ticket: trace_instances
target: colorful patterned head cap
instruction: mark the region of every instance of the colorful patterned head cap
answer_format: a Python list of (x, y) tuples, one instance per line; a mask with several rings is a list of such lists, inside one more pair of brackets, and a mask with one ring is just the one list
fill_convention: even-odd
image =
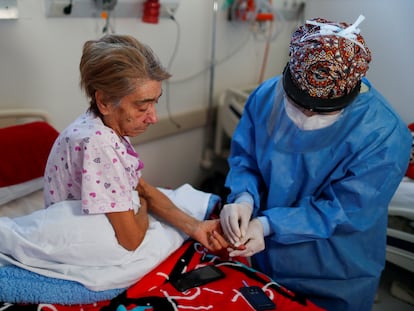
[(354, 24), (336, 23), (320, 18), (309, 20), (302, 26), (297, 29), (292, 36), (289, 48), (290, 60), (284, 71), (284, 87), (287, 95), (304, 108), (320, 112), (328, 112), (342, 109), (354, 99), (359, 92), (361, 79), (366, 73), (369, 67), (368, 65), (371, 60), (371, 53), (360, 33), (358, 26), (365, 18), (362, 14)]

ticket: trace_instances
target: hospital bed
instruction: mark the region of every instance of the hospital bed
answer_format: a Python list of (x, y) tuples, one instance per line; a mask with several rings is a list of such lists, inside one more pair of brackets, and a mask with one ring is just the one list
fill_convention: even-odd
[[(42, 171), (50, 146), (58, 134), (56, 130), (50, 126), (50, 118), (46, 112), (34, 110), (19, 110), (6, 110), (0, 111), (0, 141), (2, 148), (2, 152), (0, 168), (0, 216), (7, 216), (14, 217), (30, 213), (44, 207), (42, 191), (43, 185)], [(38, 162), (30, 161), (36, 158), (42, 163), (42, 167), (37, 167)]]
[[(131, 287), (95, 292), (83, 287), (80, 283), (43, 276), (14, 266), (0, 266), (0, 310), (56, 310), (60, 311), (91, 310), (163, 310), (254, 310), (238, 290), (246, 284), (260, 286), (276, 305), (278, 310), (322, 310), (303, 297), (292, 292), (273, 281), (267, 276), (251, 268), (244, 258), (229, 259), (226, 252), (213, 253), (209, 252), (195, 241), (189, 239)], [(2, 146), (0, 156), (0, 217), (12, 218), (30, 214), (44, 208), (43, 193), (43, 172), (48, 153), (58, 133), (53, 127), (47, 114), (40, 111), (7, 110), (0, 112), (0, 145)], [(180, 292), (172, 286), (169, 280), (185, 271), (190, 271), (206, 265), (215, 266), (225, 274), (224, 278), (205, 285), (195, 287), (185, 292)], [(212, 194), (204, 193), (186, 185), (196, 195), (207, 196), (208, 209), (213, 210), (211, 217), (217, 217), (217, 208), (221, 205), (218, 197)], [(182, 188), (170, 190), (172, 200), (177, 200), (173, 195)]]
[[(389, 206), (389, 222), (387, 230), (387, 235), (386, 260), (409, 271), (414, 272), (414, 179), (405, 177), (400, 184)], [(219, 97), (218, 104), (215, 143), (215, 152), (217, 156), (227, 156), (229, 147), (227, 139), (231, 138), (239, 120), (242, 114), (244, 105), (250, 93), (254, 90), (254, 86), (249, 86), (238, 88), (230, 88), (224, 91)]]
[(387, 250), (386, 257), (388, 261), (409, 271), (414, 272), (414, 180), (407, 177), (405, 177), (400, 184), (389, 205), (389, 217), (387, 233)]
[(230, 88), (226, 90), (220, 95), (218, 100), (217, 119), (215, 133), (214, 151), (217, 156), (226, 155), (228, 144), (226, 146), (226, 139), (231, 137), (239, 121), (244, 109), (244, 105), (250, 93), (254, 90), (255, 86), (254, 85), (241, 88)]

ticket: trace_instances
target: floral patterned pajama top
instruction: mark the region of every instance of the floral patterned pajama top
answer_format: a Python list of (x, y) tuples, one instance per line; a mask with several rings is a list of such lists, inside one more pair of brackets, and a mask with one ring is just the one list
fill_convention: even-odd
[(46, 165), (44, 192), (46, 207), (58, 202), (66, 200), (81, 200), (82, 210), (85, 214), (91, 214), (124, 211), (134, 209), (134, 205), (137, 201), (136, 189), (143, 165), (130, 142), (128, 137), (120, 137), (110, 128), (104, 125), (101, 119), (90, 112), (86, 112), (79, 117), (60, 134), (53, 146)]

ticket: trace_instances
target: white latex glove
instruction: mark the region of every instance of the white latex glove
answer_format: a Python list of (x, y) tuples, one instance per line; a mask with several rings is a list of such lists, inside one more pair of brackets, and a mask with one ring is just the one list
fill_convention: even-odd
[(246, 249), (236, 249), (230, 248), (228, 249), (230, 257), (240, 256), (247, 257), (251, 256), (265, 249), (265, 245), (264, 238), (263, 226), (261, 222), (258, 218), (254, 218), (249, 224), (247, 230), (246, 235), (242, 241)]
[(252, 213), (253, 209), (252, 205), (245, 202), (240, 203), (225, 204), (222, 209), (220, 213), (220, 220), (223, 231), (226, 237), (230, 243), (237, 247), (241, 244), (241, 240), (243, 239), (246, 234), (247, 229)]

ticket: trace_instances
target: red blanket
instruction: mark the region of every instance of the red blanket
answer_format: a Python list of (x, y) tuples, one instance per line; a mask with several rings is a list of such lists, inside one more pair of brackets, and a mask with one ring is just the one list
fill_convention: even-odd
[[(41, 304), (10, 304), (0, 303), (0, 310), (12, 311), (16, 310), (23, 311), (27, 310), (60, 311), (80, 311), (97, 310), (106, 311), (113, 310), (117, 311), (134, 310), (138, 311), (145, 310), (151, 311), (196, 310), (224, 310), (229, 311), (254, 310), (239, 292), (239, 288), (245, 285), (261, 287), (276, 305), (276, 310), (281, 311), (319, 311), (323, 310), (312, 303), (304, 297), (298, 295), (275, 283), (271, 279), (248, 266), (246, 262), (229, 260), (219, 254), (208, 253), (200, 244), (190, 240), (185, 243), (164, 262), (138, 282), (118, 296), (109, 301), (104, 301), (87, 305), (73, 305), (69, 306)], [(213, 265), (219, 268), (225, 274), (225, 278), (182, 292), (177, 291), (168, 280), (185, 271), (189, 271), (205, 265)]]

